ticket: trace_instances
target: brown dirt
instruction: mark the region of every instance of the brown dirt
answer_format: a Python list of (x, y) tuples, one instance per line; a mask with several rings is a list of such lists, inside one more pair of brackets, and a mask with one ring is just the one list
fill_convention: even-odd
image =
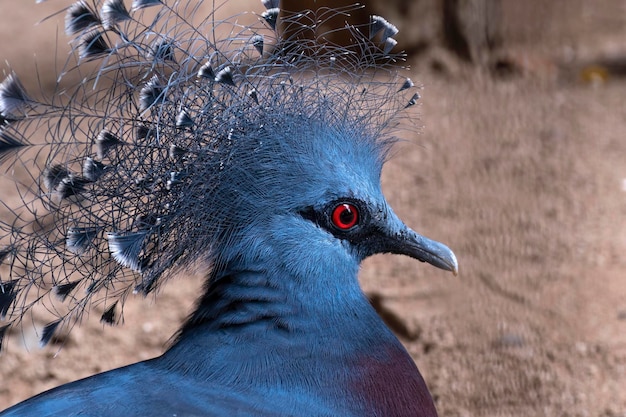
[[(391, 320), (429, 383), (442, 416), (626, 416), (626, 144), (625, 81), (619, 71), (603, 63), (626, 57), (623, 1), (618, 0), (551, 2), (552, 8), (538, 0), (526, 2), (503, 1), (506, 35), (500, 55), (509, 71), (501, 76), (461, 65), (440, 48), (432, 48), (413, 64), (413, 78), (425, 85), (419, 117), (424, 126), (420, 134), (406, 139), (384, 173), (384, 187), (391, 204), (410, 227), (450, 245), (458, 255), (461, 271), (457, 278), (402, 257), (376, 256), (363, 265), (362, 282), (366, 291), (377, 296), (380, 309)], [(201, 283), (200, 277), (172, 281), (157, 299), (134, 300), (126, 304), (122, 328), (103, 327), (93, 318), (74, 330), (60, 352), (54, 346), (41, 351), (32, 341), (34, 334), (11, 338), (0, 360), (0, 409), (49, 388), (97, 372), (158, 355), (188, 311)], [(21, 72), (32, 71), (33, 51), (38, 50), (39, 73), (54, 67), (54, 22), (33, 28), (31, 23), (59, 8), (58, 2), (16, 7), (12, 0), (0, 0), (0, 55)], [(596, 62), (600, 71), (588, 70)]]

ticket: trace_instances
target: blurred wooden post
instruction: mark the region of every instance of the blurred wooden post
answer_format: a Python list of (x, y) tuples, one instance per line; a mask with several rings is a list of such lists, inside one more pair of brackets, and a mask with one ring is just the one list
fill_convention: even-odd
[(316, 35), (324, 34), (324, 41), (347, 47), (354, 43), (348, 30), (343, 30), (347, 24), (358, 26), (368, 25), (370, 15), (375, 14), (381, 15), (398, 27), (401, 31), (396, 38), (399, 44), (396, 50), (409, 50), (415, 53), (443, 42), (447, 47), (463, 60), (481, 65), (487, 63), (491, 51), (498, 47), (501, 41), (501, 0), (372, 0), (360, 1), (363, 7), (351, 10), (348, 15), (339, 14), (323, 22), (320, 27), (312, 29), (317, 22), (312, 21), (312, 15), (298, 16), (303, 10), (312, 10), (318, 13), (323, 12), (323, 8), (341, 8), (357, 4), (360, 0), (281, 0), (280, 4), (281, 12), (278, 24), (278, 30), (284, 38), (299, 39), (313, 39)]
[[(324, 33), (323, 39), (316, 40), (347, 47), (354, 44), (350, 31), (346, 29), (346, 24), (359, 27), (369, 24), (369, 13), (365, 7), (353, 7), (348, 14), (325, 14), (323, 9), (328, 8), (340, 9), (354, 5), (359, 2), (355, 0), (281, 0), (280, 5), (281, 10), (278, 25), (278, 30), (282, 37), (288, 39), (313, 39)], [(311, 10), (324, 20), (320, 22), (312, 21), (314, 15), (299, 16), (300, 12)]]
[(501, 15), (500, 0), (443, 0), (443, 32), (446, 45), (460, 57), (467, 61), (480, 64), (485, 63), (491, 51), (500, 44), (500, 21)]

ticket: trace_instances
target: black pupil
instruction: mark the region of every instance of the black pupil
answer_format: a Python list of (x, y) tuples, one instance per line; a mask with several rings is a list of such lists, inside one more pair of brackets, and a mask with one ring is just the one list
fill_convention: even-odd
[(355, 213), (349, 206), (345, 205), (339, 216), (340, 222), (345, 225), (351, 224), (354, 220), (355, 216)]

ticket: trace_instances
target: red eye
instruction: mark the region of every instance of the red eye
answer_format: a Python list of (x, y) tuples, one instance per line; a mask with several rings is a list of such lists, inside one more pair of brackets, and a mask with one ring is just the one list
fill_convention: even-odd
[(355, 206), (347, 203), (342, 203), (333, 209), (332, 216), (332, 221), (334, 225), (341, 230), (348, 230), (355, 226), (358, 222), (358, 212)]

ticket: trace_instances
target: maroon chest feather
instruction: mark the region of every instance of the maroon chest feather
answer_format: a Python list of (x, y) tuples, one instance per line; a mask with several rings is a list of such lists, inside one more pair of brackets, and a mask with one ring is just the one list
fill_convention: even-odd
[(438, 417), (432, 398), (424, 381), (413, 361), (405, 350), (400, 347), (392, 346), (376, 350), (375, 356), (369, 355), (364, 355), (358, 359), (357, 366), (360, 370), (358, 379), (354, 380), (352, 388), (355, 395), (366, 400), (368, 408), (368, 415), (391, 417)]

